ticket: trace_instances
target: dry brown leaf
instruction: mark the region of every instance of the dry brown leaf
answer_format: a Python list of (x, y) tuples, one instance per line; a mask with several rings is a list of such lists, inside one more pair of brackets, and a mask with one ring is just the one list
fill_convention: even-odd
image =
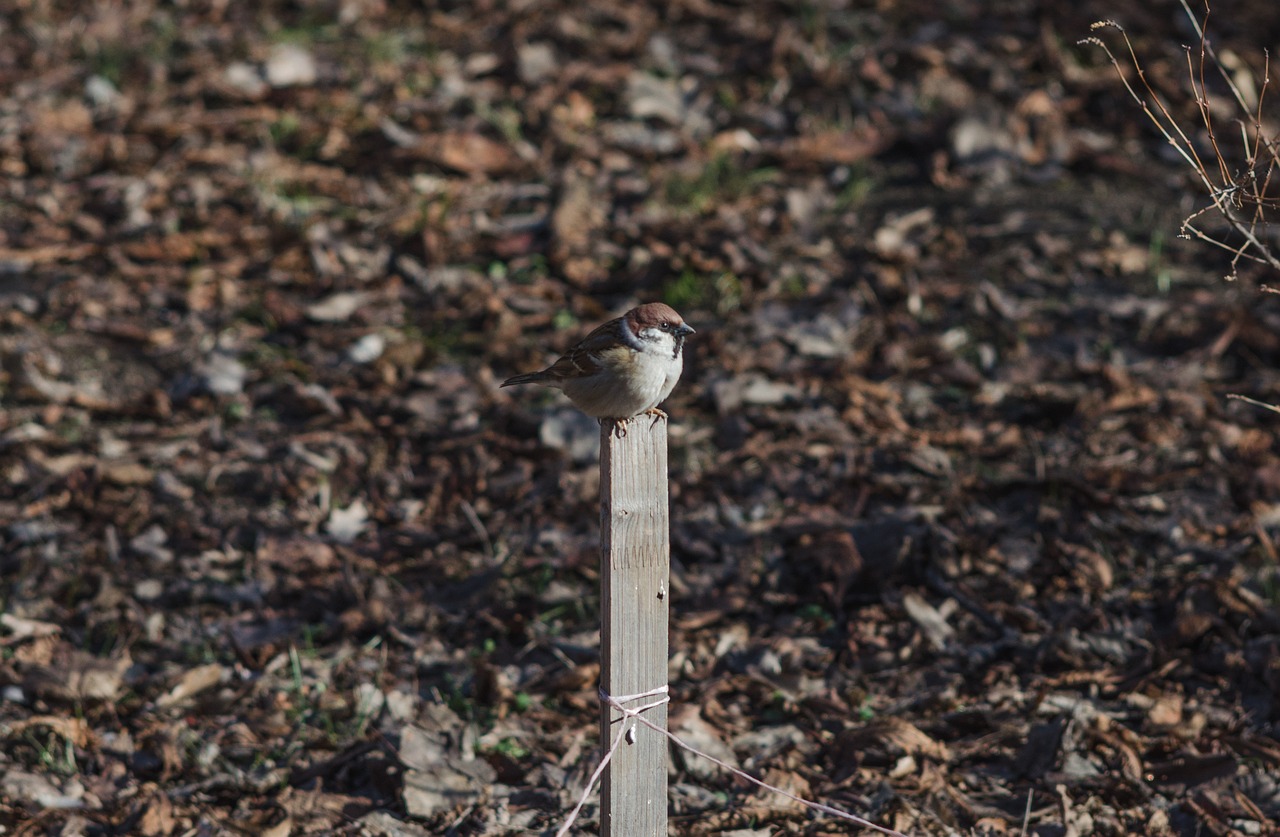
[(6, 645), (20, 642), (29, 638), (36, 638), (52, 636), (60, 632), (62, 628), (55, 624), (21, 617), (11, 613), (0, 613), (0, 626), (12, 634), (0, 640), (0, 645)]
[(945, 616), (912, 590), (903, 595), (903, 606), (908, 615), (920, 628), (934, 650), (942, 650), (946, 648), (950, 640), (955, 634), (955, 629), (947, 623)]
[(293, 821), (291, 817), (285, 816), (281, 821), (268, 827), (260, 833), (265, 837), (287, 837), (292, 833), (293, 827)]
[(1183, 718), (1183, 699), (1181, 695), (1175, 694), (1167, 694), (1159, 697), (1148, 711), (1148, 720), (1155, 728), (1168, 729), (1175, 727), (1181, 723)]
[(852, 134), (843, 130), (820, 131), (786, 141), (781, 150), (782, 158), (794, 164), (850, 165), (864, 161), (883, 150), (892, 140), (891, 136), (879, 130), (868, 129), (858, 134)]
[(116, 462), (103, 464), (101, 468), (101, 475), (103, 480), (108, 483), (120, 486), (131, 486), (146, 485), (154, 480), (154, 471), (149, 467), (137, 462)]
[(218, 664), (208, 664), (185, 671), (179, 682), (167, 693), (157, 699), (156, 705), (161, 708), (166, 708), (180, 704), (187, 701), (192, 697), (201, 692), (216, 685), (221, 681), (225, 671), (224, 667)]
[(139, 833), (145, 837), (158, 837), (175, 833), (177, 821), (174, 815), (174, 807), (167, 793), (160, 791), (155, 791), (148, 799), (144, 810), (136, 825)]
[(942, 742), (937, 741), (908, 721), (900, 718), (887, 717), (873, 722), (863, 727), (847, 731), (841, 736), (843, 745), (859, 748), (876, 744), (892, 754), (905, 754), (923, 757), (943, 763), (950, 761), (951, 755), (948, 747)]
[(552, 215), (551, 223), (554, 240), (552, 255), (554, 261), (564, 267), (566, 277), (581, 286), (602, 275), (603, 268), (588, 257), (595, 237), (605, 221), (605, 204), (593, 192), (590, 178), (584, 174), (568, 173), (562, 186), (560, 199)]
[(1058, 542), (1057, 547), (1067, 559), (1068, 563), (1082, 586), (1089, 590), (1100, 593), (1108, 591), (1114, 583), (1114, 575), (1110, 562), (1098, 552), (1082, 545), (1065, 542)]
[(93, 740), (93, 734), (87, 719), (47, 715), (37, 715), (13, 723), (8, 731), (11, 736), (35, 727), (48, 728), (77, 747), (84, 748), (89, 747)]
[(78, 650), (64, 648), (48, 666), (37, 666), (27, 674), (24, 685), (36, 693), (54, 699), (70, 701), (114, 701), (121, 692), (124, 674), (133, 663), (127, 650), (115, 658), (99, 658)]
[(468, 174), (494, 175), (509, 170), (517, 164), (518, 159), (513, 151), (507, 146), (478, 133), (465, 131), (448, 131), (424, 137), (418, 146), (426, 156), (449, 168)]

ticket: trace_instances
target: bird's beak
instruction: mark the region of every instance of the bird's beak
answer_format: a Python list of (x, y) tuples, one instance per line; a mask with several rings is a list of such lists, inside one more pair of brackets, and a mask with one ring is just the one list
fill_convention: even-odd
[(676, 334), (681, 337), (683, 337), (695, 333), (695, 329), (687, 324), (683, 323), (675, 329)]

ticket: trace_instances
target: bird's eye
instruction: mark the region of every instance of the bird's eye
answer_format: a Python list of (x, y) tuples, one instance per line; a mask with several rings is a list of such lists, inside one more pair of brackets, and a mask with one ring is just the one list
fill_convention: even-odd
[(671, 326), (672, 325), (668, 322), (665, 321), (661, 323), (661, 328), (664, 330), (669, 330)]

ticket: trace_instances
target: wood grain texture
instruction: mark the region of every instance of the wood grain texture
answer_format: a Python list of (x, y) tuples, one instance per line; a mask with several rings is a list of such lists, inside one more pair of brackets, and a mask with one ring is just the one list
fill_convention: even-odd
[[(669, 497), (667, 481), (667, 420), (641, 416), (626, 423), (624, 436), (615, 432), (613, 421), (601, 422), (602, 659), (602, 686), (612, 696), (644, 693), (667, 684), (669, 588)], [(637, 723), (633, 743), (623, 742), (603, 776), (600, 834), (606, 837), (667, 837), (667, 739), (657, 732)], [(618, 735), (622, 716), (608, 706), (602, 707), (601, 732), (605, 748)], [(648, 710), (644, 716), (665, 728), (668, 708), (664, 705)]]

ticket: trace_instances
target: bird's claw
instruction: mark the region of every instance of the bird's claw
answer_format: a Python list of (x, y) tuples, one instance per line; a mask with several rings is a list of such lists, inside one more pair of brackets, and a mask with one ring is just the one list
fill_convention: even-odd
[(659, 420), (667, 420), (668, 416), (665, 412), (655, 407), (645, 411), (644, 414), (653, 416), (653, 421), (650, 426), (652, 428), (657, 424)]
[(648, 415), (654, 417), (650, 427), (651, 428), (656, 425), (658, 421), (669, 419), (668, 415), (663, 411), (655, 407), (644, 411), (641, 413), (628, 418), (602, 418), (599, 420), (602, 424), (607, 421), (613, 423), (611, 431), (616, 438), (624, 438), (627, 434), (627, 425), (640, 415)]
[(620, 439), (627, 436), (626, 425), (630, 419), (606, 418), (601, 418), (600, 421), (603, 425), (604, 422), (612, 422), (611, 432), (614, 437)]

